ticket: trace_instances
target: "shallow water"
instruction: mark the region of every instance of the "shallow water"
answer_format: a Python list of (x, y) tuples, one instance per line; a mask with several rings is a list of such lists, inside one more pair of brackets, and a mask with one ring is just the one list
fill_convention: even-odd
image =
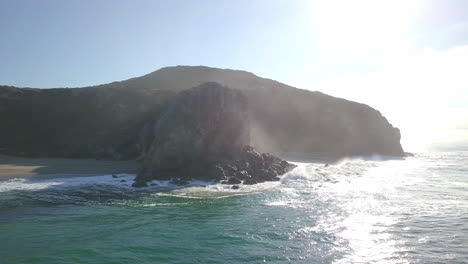
[(143, 189), (130, 188), (132, 175), (122, 174), (117, 179), (109, 175), (96, 177), (52, 179), (42, 181), (14, 180), (0, 183), (0, 263), (257, 263), (261, 262), (274, 263), (468, 263), (468, 151), (461, 149), (451, 149), (421, 153), (412, 158), (385, 161), (356, 159), (343, 161), (326, 167), (322, 164), (301, 163), (298, 168), (283, 177), (281, 182), (266, 183), (253, 186), (242, 186), (238, 191), (222, 185), (195, 186), (205, 183), (194, 182), (194, 186), (179, 188), (167, 184)]

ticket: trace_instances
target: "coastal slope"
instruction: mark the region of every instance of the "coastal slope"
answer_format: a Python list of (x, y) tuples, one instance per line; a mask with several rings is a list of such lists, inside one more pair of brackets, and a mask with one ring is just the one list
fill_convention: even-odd
[(241, 90), (248, 99), (247, 114), (250, 121), (249, 144), (262, 152), (301, 152), (318, 153), (338, 157), (373, 154), (399, 156), (404, 155), (400, 140), (400, 132), (378, 111), (366, 105), (316, 92), (295, 88), (272, 80), (259, 77), (249, 72), (196, 66), (179, 66), (164, 68), (141, 77), (103, 85), (81, 88), (35, 89), (0, 86), (0, 153), (20, 156), (41, 157), (95, 158), (117, 160), (142, 159), (154, 129), (150, 124), (155, 122), (170, 102), (180, 92), (207, 82), (216, 82), (231, 88)]

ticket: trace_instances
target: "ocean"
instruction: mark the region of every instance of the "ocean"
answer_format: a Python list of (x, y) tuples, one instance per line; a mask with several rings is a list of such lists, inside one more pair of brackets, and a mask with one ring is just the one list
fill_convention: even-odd
[(90, 177), (60, 178), (41, 180), (12, 180), (0, 182), (0, 264), (26, 263), (285, 263), (468, 263), (468, 147), (434, 148), (403, 159), (392, 160), (379, 157), (346, 159), (328, 166), (322, 163), (297, 163), (298, 167), (282, 177), (282, 181), (264, 183), (233, 190), (227, 186), (193, 181), (191, 186), (179, 187), (165, 183), (142, 189), (135, 189), (129, 186), (134, 175), (125, 174)]

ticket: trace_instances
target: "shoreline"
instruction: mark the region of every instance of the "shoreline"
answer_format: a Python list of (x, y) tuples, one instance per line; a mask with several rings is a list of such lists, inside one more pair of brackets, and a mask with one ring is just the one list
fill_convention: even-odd
[(17, 178), (24, 179), (43, 179), (60, 178), (83, 177), (98, 176), (102, 175), (123, 173), (136, 174), (139, 168), (139, 164), (135, 161), (114, 161), (104, 160), (82, 159), (56, 158), (29, 158), (0, 155), (0, 181), (5, 181)]

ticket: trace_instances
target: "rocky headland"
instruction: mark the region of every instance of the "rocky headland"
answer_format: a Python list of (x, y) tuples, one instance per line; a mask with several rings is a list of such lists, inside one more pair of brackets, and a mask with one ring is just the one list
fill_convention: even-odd
[(250, 146), (250, 125), (248, 111), (248, 99), (241, 91), (225, 87), (217, 83), (209, 82), (182, 92), (167, 106), (162, 115), (153, 125), (154, 129), (152, 142), (144, 156), (143, 168), (137, 177), (134, 186), (138, 187), (146, 186), (146, 182), (154, 179), (161, 180), (170, 180), (175, 183), (183, 184), (192, 179), (209, 180), (223, 183), (236, 184), (253, 184), (261, 182), (279, 180), (279, 176), (285, 173), (295, 166), (270, 154), (260, 153)]
[(401, 157), (405, 155), (400, 142), (400, 130), (391, 125), (381, 113), (369, 106), (317, 92), (295, 88), (272, 80), (259, 77), (249, 72), (196, 66), (178, 66), (164, 68), (144, 76), (123, 81), (83, 88), (67, 88), (41, 89), (0, 86), (0, 153), (22, 157), (87, 158), (109, 160), (136, 160), (141, 162), (143, 169), (137, 178), (137, 185), (151, 179), (172, 179), (183, 182), (190, 178), (211, 179), (222, 182), (237, 182), (252, 183), (273, 179), (291, 168), (289, 164), (267, 153), (309, 153), (336, 158), (352, 156), (381, 155)]

